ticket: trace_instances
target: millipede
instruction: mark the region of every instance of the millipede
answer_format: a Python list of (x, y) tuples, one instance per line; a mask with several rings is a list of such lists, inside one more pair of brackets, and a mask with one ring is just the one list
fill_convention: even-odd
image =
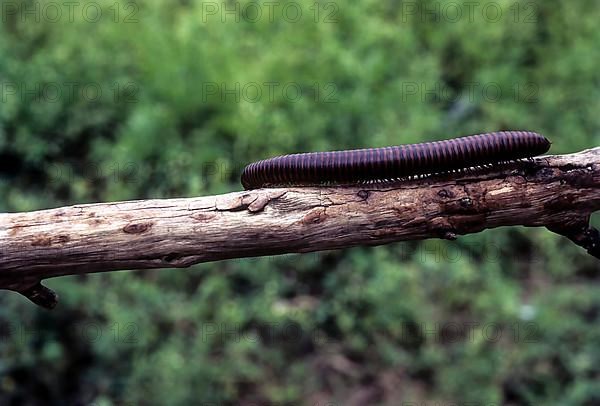
[(549, 149), (551, 144), (548, 139), (538, 133), (527, 131), (500, 131), (437, 141), (386, 147), (320, 152), (297, 153), (269, 158), (252, 163), (244, 168), (241, 178), (241, 183), (245, 189), (294, 185), (352, 184), (388, 181), (411, 178), (416, 176), (443, 173), (529, 158), (545, 153)]

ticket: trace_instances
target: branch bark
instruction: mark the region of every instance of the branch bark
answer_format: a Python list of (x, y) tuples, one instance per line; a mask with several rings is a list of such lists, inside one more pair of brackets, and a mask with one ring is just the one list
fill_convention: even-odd
[(42, 279), (64, 275), (131, 269), (186, 267), (196, 263), (234, 258), (327, 250), (360, 245), (379, 245), (397, 241), (433, 238), (455, 239), (458, 235), (478, 232), (487, 228), (516, 225), (543, 226), (570, 239), (600, 259), (600, 233), (589, 226), (590, 214), (600, 209), (600, 147), (570, 155), (549, 156), (460, 172), (392, 183), (329, 187), (296, 187), (252, 190), (206, 197), (133, 201), (77, 205), (33, 212), (0, 214), (0, 288), (18, 291), (43, 307), (54, 307), (58, 297), (39, 283)]

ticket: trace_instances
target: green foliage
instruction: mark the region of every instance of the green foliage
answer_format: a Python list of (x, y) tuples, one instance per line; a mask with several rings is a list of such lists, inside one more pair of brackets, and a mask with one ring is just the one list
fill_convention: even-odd
[[(223, 2), (103, 2), (99, 20), (82, 13), (83, 1), (70, 19), (66, 9), (57, 21), (50, 21), (50, 10), (31, 15), (14, 12), (15, 7), (45, 7), (46, 1), (2, 1), (2, 32), (0, 36), (0, 211), (23, 211), (83, 202), (220, 193), (240, 189), (238, 176), (245, 163), (279, 153), (410, 143), (500, 129), (529, 129), (545, 133), (553, 142), (553, 152), (569, 152), (600, 144), (600, 91), (597, 75), (600, 35), (596, 27), (600, 9), (594, 1), (552, 2), (501, 1), (478, 3), (471, 19), (465, 2), (438, 1), (278, 2), (271, 19), (264, 1), (226, 2), (232, 11), (237, 3), (240, 14), (225, 14)], [(240, 402), (350, 403), (395, 404), (402, 402), (503, 404), (598, 404), (599, 360), (597, 262), (569, 243), (545, 230), (513, 228), (487, 231), (451, 242), (430, 241), (324, 253), (226, 261), (180, 270), (145, 271), (66, 277), (48, 281), (61, 295), (61, 305), (51, 313), (39, 309), (12, 293), (1, 294), (0, 389), (5, 404), (45, 402), (49, 404), (190, 404)], [(502, 19), (481, 13), (489, 4), (502, 9)], [(303, 12), (299, 19), (281, 11), (290, 4)], [(259, 19), (252, 12), (257, 3), (263, 11)], [(450, 8), (463, 5), (460, 19)]]

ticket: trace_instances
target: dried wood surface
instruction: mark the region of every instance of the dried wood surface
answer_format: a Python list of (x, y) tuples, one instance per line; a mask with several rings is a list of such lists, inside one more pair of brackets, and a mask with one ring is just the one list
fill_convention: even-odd
[(538, 157), (531, 160), (393, 183), (329, 187), (294, 187), (245, 191), (206, 197), (148, 200), (76, 205), (32, 212), (0, 214), (0, 288), (18, 291), (42, 306), (53, 307), (58, 299), (54, 293), (40, 284), (40, 280), (55, 276), (129, 269), (184, 267), (201, 262), (265, 255), (326, 250), (361, 245), (378, 245), (397, 241), (436, 238), (455, 239), (458, 235), (478, 232), (484, 229), (512, 225), (543, 226), (572, 240), (600, 259), (600, 234), (588, 225), (591, 213), (600, 209), (600, 147), (568, 155)]

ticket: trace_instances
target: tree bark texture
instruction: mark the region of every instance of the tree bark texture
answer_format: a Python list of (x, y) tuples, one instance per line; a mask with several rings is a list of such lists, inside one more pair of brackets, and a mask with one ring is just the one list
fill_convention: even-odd
[(196, 263), (234, 258), (328, 250), (361, 245), (379, 245), (398, 241), (434, 238), (454, 239), (458, 236), (501, 226), (543, 226), (570, 239), (600, 259), (600, 234), (588, 225), (591, 213), (600, 209), (600, 147), (569, 155), (549, 156), (444, 174), (386, 183), (370, 183), (347, 186), (295, 187), (251, 190), (206, 197), (146, 200), (76, 205), (32, 212), (0, 214), (0, 287), (20, 292), (42, 306), (53, 307), (58, 299), (54, 293), (40, 284), (41, 279), (63, 275), (131, 269), (186, 267)]

